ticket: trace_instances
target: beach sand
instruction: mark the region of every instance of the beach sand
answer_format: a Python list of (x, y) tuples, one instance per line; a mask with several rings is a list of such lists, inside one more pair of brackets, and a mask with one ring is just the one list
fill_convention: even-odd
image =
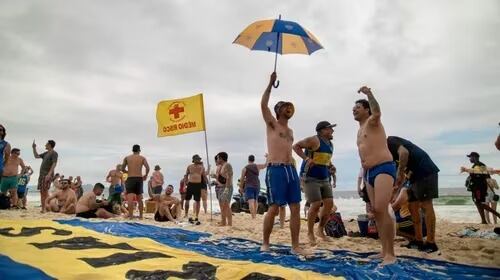
[[(436, 242), (440, 249), (439, 252), (428, 254), (400, 247), (408, 242), (398, 236), (395, 245), (397, 255), (403, 255), (441, 260), (465, 264), (500, 268), (500, 241), (480, 238), (458, 238), (450, 235), (470, 226), (483, 230), (492, 230), (495, 226), (489, 225), (458, 223), (451, 223), (441, 219), (437, 224)], [(143, 220), (135, 219), (131, 221), (165, 227), (181, 227), (188, 230), (211, 233), (215, 239), (228, 236), (247, 239), (261, 242), (262, 236), (262, 226), (263, 216), (258, 214), (256, 220), (252, 220), (249, 214), (243, 213), (238, 213), (233, 215), (233, 227), (221, 227), (217, 226), (220, 216), (214, 214), (212, 223), (210, 219), (210, 214), (200, 214), (201, 225), (196, 226), (185, 222), (178, 225), (168, 222), (161, 223), (154, 221), (153, 214), (146, 214)], [(380, 246), (378, 240), (356, 237), (343, 237), (329, 243), (321, 243), (315, 248), (335, 250), (340, 249), (358, 252), (373, 252), (379, 250)], [(28, 210), (0, 210), (0, 219), (71, 219), (75, 217), (56, 213), (49, 213), (41, 214), (38, 207), (29, 206)], [(282, 230), (276, 223), (271, 238), (271, 244), (290, 245), (290, 234), (287, 222)], [(300, 239), (301, 244), (307, 244), (307, 226), (305, 220), (302, 220)], [(358, 231), (357, 221), (344, 221), (347, 231)], [(130, 221), (122, 217), (109, 219), (115, 221)]]

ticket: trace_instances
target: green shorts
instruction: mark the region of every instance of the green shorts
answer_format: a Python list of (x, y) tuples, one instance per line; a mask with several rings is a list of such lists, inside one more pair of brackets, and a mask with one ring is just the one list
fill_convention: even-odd
[(1, 181), (0, 190), (3, 193), (7, 192), (8, 190), (15, 189), (17, 190), (17, 186), (18, 178), (17, 176), (3, 176)]
[(311, 203), (321, 201), (328, 198), (333, 198), (333, 194), (332, 187), (328, 180), (321, 180), (314, 178), (310, 177), (306, 177), (304, 183), (304, 191), (306, 198), (307, 202)]

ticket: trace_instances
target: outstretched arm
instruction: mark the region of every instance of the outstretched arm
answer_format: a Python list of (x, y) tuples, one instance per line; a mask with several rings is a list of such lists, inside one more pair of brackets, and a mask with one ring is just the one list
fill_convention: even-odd
[(261, 109), (264, 120), (266, 123), (266, 125), (272, 126), (273, 128), (275, 119), (271, 112), (271, 111), (268, 106), (269, 101), (272, 87), (277, 78), (277, 76), (275, 72), (274, 71), (271, 75), (269, 83), (265, 91), (262, 96), (261, 103)]
[(371, 112), (370, 121), (373, 124), (378, 125), (380, 122), (381, 112), (380, 107), (373, 94), (370, 87), (362, 86), (358, 91), (358, 93), (362, 93), (366, 95), (369, 103)]

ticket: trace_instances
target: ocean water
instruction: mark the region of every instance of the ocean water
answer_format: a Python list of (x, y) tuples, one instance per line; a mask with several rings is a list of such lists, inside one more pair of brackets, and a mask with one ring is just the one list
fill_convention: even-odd
[[(460, 223), (480, 223), (480, 218), (476, 208), (471, 199), (470, 193), (461, 188), (451, 188), (447, 189), (440, 189), (440, 198), (434, 200), (434, 206), (436, 214), (438, 220), (443, 219), (453, 222)], [(334, 202), (342, 216), (343, 220), (356, 219), (359, 214), (365, 214), (365, 204), (358, 196), (356, 191), (335, 190), (334, 193)], [(30, 205), (40, 205), (40, 197), (36, 188), (31, 187), (27, 197)], [(215, 193), (212, 191), (212, 208), (214, 213), (220, 213), (218, 202), (215, 197)], [(84, 186), (85, 191), (91, 190), (91, 186)], [(107, 197), (107, 189), (103, 195)], [(208, 209), (210, 209), (210, 196), (209, 201)], [(304, 206), (305, 203), (304, 199), (301, 204)], [(149, 198), (145, 193), (145, 199)], [(303, 217), (303, 210), (301, 214)], [(35, 191), (30, 190), (35, 189)]]

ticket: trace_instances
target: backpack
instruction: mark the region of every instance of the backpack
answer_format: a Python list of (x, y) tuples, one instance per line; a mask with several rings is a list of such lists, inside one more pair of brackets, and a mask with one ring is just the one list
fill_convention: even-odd
[(466, 179), (465, 184), (465, 188), (466, 186), (467, 191), (472, 191), (472, 177), (469, 175)]
[(9, 209), (10, 207), (10, 197), (2, 193), (0, 193), (0, 209)]
[(347, 233), (341, 217), (341, 214), (337, 212), (338, 213), (331, 213), (328, 221), (325, 226), (325, 230), (326, 234), (327, 235), (331, 237), (339, 238), (343, 236), (347, 235)]

